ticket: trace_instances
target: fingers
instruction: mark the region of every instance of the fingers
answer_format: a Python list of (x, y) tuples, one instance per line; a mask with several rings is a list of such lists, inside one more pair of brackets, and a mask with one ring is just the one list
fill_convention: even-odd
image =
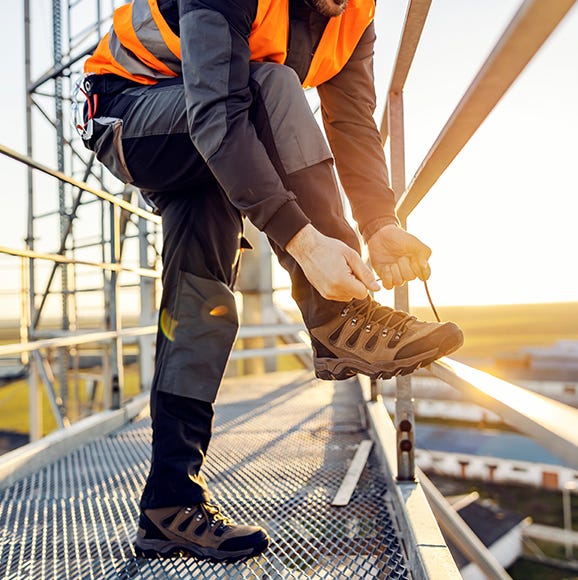
[(389, 264), (382, 265), (378, 270), (384, 288), (389, 290), (393, 288), (402, 286), (407, 282), (416, 279), (416, 274), (409, 259), (405, 257), (402, 257), (396, 262)]
[(365, 290), (375, 291), (379, 291), (380, 287), (378, 283), (375, 279), (374, 273), (372, 271), (363, 261), (357, 252), (351, 251), (346, 253), (345, 257), (353, 275), (364, 285)]
[[(327, 248), (322, 251), (319, 259), (314, 261), (314, 266), (307, 268), (306, 275), (310, 281), (324, 298), (331, 300), (347, 302), (354, 298), (363, 299), (367, 296), (368, 290), (377, 291), (381, 289), (371, 269), (367, 267), (358, 253), (341, 242), (336, 240), (332, 240), (327, 243)], [(305, 261), (305, 266), (311, 266), (310, 261)], [(316, 250), (312, 250), (312, 255), (316, 254)]]
[(412, 269), (420, 280), (428, 280), (431, 274), (431, 269), (428, 262), (427, 258), (416, 256), (412, 256), (411, 261), (411, 265)]
[(429, 247), (418, 240), (419, 244), (419, 248), (417, 250), (411, 257), (412, 268), (420, 280), (427, 280), (431, 274), (431, 270), (429, 264), (429, 259), (432, 253)]
[(394, 287), (393, 279), (393, 275), (391, 270), (391, 266), (389, 264), (379, 267), (381, 268), (376, 268), (377, 272), (380, 277), (382, 284), (385, 289), (390, 290)]
[(372, 236), (368, 243), (370, 257), (374, 266), (382, 281), (384, 288), (389, 289), (401, 285), (418, 277), (422, 280), (428, 279), (431, 273), (428, 261), (431, 254), (431, 249), (417, 238), (400, 228), (387, 226)]
[(401, 277), (405, 282), (410, 281), (415, 279), (417, 275), (413, 268), (409, 258), (407, 256), (403, 256), (398, 259), (397, 263), (400, 273)]

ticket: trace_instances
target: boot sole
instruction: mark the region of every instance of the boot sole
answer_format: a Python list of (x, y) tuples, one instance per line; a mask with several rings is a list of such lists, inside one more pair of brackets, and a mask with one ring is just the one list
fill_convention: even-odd
[(317, 378), (325, 380), (344, 380), (359, 374), (366, 375), (373, 379), (388, 379), (400, 375), (410, 374), (420, 368), (428, 365), (441, 357), (452, 353), (463, 345), (463, 335), (456, 326), (457, 332), (445, 337), (437, 348), (405, 359), (389, 361), (378, 361), (374, 363), (369, 363), (360, 359), (348, 358), (315, 358), (314, 362), (315, 374)]
[(136, 556), (140, 558), (155, 559), (160, 559), (180, 557), (192, 557), (204, 560), (210, 560), (216, 562), (233, 562), (247, 559), (258, 555), (266, 550), (269, 545), (269, 539), (265, 536), (261, 541), (249, 549), (236, 551), (225, 551), (207, 547), (196, 546), (192, 544), (185, 544), (162, 540), (154, 540), (138, 539), (134, 545)]

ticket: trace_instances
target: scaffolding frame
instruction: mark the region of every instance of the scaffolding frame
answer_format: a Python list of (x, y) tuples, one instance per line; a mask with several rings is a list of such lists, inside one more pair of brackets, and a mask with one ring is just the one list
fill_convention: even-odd
[[(71, 110), (75, 80), (81, 76), (83, 58), (93, 51), (98, 41), (109, 26), (114, 9), (122, 3), (118, 0), (51, 0), (51, 46), (37, 46), (36, 22), (32, 21), (30, 0), (24, 0), (25, 71), (26, 95), (26, 156), (21, 156), (9, 151), (2, 152), (27, 165), (28, 206), (26, 244), (24, 253), (4, 248), (3, 253), (21, 256), (26, 269), (22, 284), (29, 297), (23, 317), (21, 340), (58, 339), (59, 335), (77, 335), (79, 323), (93, 333), (104, 332), (110, 335), (100, 348), (105, 409), (120, 407), (124, 387), (122, 327), (119, 304), (120, 294), (126, 288), (139, 286), (140, 310), (138, 317), (140, 325), (151, 326), (156, 318), (156, 285), (159, 251), (158, 246), (160, 218), (146, 211), (135, 190), (113, 179), (95, 160), (94, 154), (88, 151), (73, 127)], [(30, 366), (30, 439), (35, 440), (41, 436), (42, 430), (39, 376), (44, 383), (59, 427), (69, 424), (71, 394), (79, 402), (79, 343), (63, 343), (47, 352), (33, 351), (31, 359), (23, 352), (22, 363)], [(149, 389), (153, 376), (154, 336), (149, 332), (138, 337), (139, 382), (142, 390)], [(57, 205), (46, 210), (40, 197), (46, 186), (38, 184), (35, 170), (56, 177)], [(56, 171), (35, 161), (36, 143), (54, 142)], [(51, 226), (58, 232), (57, 247), (51, 252), (37, 253), (38, 231)], [(96, 304), (99, 322), (83, 320), (81, 303)], [(84, 231), (90, 215), (91, 238), (77, 226), (81, 215)], [(135, 276), (125, 285), (118, 282), (122, 271)], [(47, 274), (41, 268), (47, 258), (52, 263)], [(51, 52), (52, 59), (47, 65), (45, 56)], [(90, 283), (83, 283), (83, 276), (90, 276)], [(39, 65), (46, 68), (38, 75)], [(55, 296), (59, 303), (56, 309), (54, 302)], [(50, 318), (58, 318), (57, 325)]]

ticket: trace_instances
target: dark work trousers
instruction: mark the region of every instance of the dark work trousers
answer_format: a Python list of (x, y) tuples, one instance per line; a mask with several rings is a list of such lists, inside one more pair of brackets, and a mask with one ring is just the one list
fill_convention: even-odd
[[(138, 187), (159, 208), (163, 222), (163, 285), (156, 350), (156, 364), (151, 397), (153, 436), (151, 469), (141, 501), (142, 509), (195, 504), (208, 499), (208, 491), (200, 471), (209, 443), (212, 428), (213, 405), (238, 329), (233, 289), (238, 267), (243, 227), (242, 215), (232, 204), (193, 145), (188, 133), (184, 92), (181, 79), (164, 80), (153, 86), (133, 86), (119, 90), (107, 77), (94, 78), (94, 92), (100, 94), (94, 135), (88, 144), (117, 177)], [(358, 237), (345, 220), (329, 149), (310, 110), (297, 77), (291, 69), (278, 64), (254, 63), (250, 66), (253, 101), (250, 115), (256, 131), (284, 185), (296, 195), (298, 204), (317, 229), (328, 236), (339, 239), (359, 251)], [(273, 249), (291, 277), (293, 295), (309, 328), (318, 326), (337, 314), (344, 305), (323, 299), (310, 284), (293, 258), (283, 249), (272, 243)]]

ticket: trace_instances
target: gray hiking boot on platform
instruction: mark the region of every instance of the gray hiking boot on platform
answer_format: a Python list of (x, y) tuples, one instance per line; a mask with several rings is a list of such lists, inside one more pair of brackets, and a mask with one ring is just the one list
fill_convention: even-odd
[(399, 374), (408, 374), (459, 348), (463, 343), (463, 335), (458, 326), (451, 322), (441, 323), (422, 322), (402, 311), (397, 311), (382, 305), (369, 298), (362, 300), (353, 300), (346, 305), (339, 316), (318, 327), (309, 330), (315, 355), (314, 361), (315, 371), (318, 378), (329, 380), (344, 380), (359, 373), (375, 378), (390, 378)]
[(148, 509), (141, 512), (135, 547), (137, 556), (149, 558), (180, 556), (188, 556), (219, 561), (234, 561), (258, 555), (269, 546), (269, 537), (262, 528), (254, 526), (238, 525), (220, 513), (218, 506), (206, 502), (195, 506)]

